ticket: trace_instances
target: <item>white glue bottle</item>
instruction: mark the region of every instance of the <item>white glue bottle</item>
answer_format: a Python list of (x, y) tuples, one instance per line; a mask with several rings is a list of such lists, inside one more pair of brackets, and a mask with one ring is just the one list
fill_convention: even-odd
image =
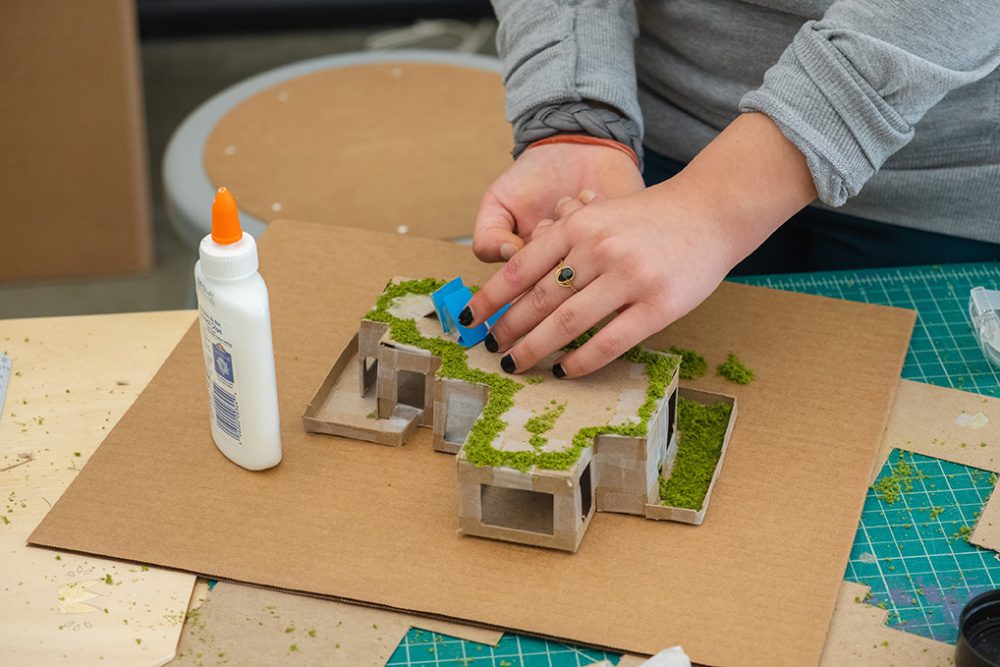
[(249, 470), (263, 470), (277, 465), (282, 457), (276, 382), (267, 288), (258, 271), (258, 254), (254, 238), (241, 230), (236, 203), (231, 193), (224, 187), (218, 190), (212, 205), (212, 233), (201, 241), (195, 275), (201, 334), (207, 380), (213, 438), (220, 451), (233, 462)]

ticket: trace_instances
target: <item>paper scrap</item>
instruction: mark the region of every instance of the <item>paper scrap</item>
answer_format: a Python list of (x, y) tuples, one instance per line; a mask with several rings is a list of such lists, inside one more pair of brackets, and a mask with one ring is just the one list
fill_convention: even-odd
[(983, 428), (989, 421), (988, 417), (981, 412), (971, 415), (965, 412), (961, 412), (954, 420), (954, 424), (961, 427), (966, 427), (974, 429)]

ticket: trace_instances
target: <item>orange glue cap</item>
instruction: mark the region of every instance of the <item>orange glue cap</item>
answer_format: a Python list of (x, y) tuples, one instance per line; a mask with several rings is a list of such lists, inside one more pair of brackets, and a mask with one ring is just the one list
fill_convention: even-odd
[(238, 242), (242, 237), (242, 232), (239, 221), (238, 207), (234, 198), (229, 190), (224, 187), (220, 187), (217, 192), (212, 204), (212, 239), (215, 243), (226, 245)]

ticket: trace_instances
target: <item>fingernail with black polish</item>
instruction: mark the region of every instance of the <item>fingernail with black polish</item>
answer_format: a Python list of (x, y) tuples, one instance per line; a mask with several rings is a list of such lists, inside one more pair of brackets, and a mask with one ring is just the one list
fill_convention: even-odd
[(460, 313), (458, 319), (459, 324), (463, 326), (468, 326), (473, 319), (473, 314), (470, 307), (466, 306)]
[(561, 379), (565, 377), (566, 373), (561, 363), (556, 363), (552, 368), (552, 373), (556, 378)]
[(484, 340), (484, 345), (487, 350), (492, 353), (496, 353), (498, 351), (499, 347), (498, 343), (492, 333), (488, 333)]
[(500, 364), (503, 370), (507, 373), (514, 373), (516, 370), (516, 365), (511, 355), (508, 354), (501, 358)]

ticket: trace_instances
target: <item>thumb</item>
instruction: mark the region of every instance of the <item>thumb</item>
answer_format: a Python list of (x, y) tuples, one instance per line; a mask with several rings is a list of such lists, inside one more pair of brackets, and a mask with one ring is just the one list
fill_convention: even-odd
[(506, 261), (525, 244), (514, 232), (516, 222), (513, 215), (490, 191), (483, 196), (475, 222), (473, 234), (473, 252), (480, 260), (490, 262)]

